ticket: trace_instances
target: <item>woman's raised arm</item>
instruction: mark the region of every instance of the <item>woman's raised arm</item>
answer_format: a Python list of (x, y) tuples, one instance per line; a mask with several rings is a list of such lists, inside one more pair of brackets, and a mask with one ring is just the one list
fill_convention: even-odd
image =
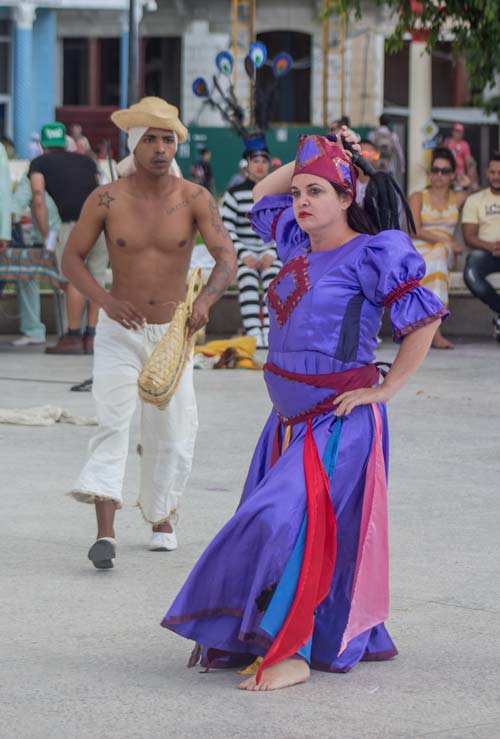
[(284, 165), (268, 175), (253, 187), (253, 196), (254, 202), (260, 201), (264, 196), (268, 195), (287, 194), (290, 192), (291, 182), (295, 165), (295, 160)]

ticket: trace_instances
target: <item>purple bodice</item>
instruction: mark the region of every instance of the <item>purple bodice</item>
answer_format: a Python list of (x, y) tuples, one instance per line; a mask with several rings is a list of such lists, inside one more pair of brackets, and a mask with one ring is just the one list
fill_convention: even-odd
[(340, 371), (372, 363), (385, 304), (390, 303), (390, 315), (395, 342), (422, 325), (447, 314), (440, 301), (430, 292), (416, 283), (425, 275), (425, 264), (406, 234), (394, 230), (381, 232), (375, 236), (362, 234), (339, 247), (327, 251), (311, 252), (308, 236), (301, 230), (294, 217), (291, 195), (266, 196), (255, 205), (250, 214), (254, 229), (267, 243), (274, 238), (283, 267), (269, 289), (267, 297), (270, 313), (269, 361), (287, 370), (312, 374)]

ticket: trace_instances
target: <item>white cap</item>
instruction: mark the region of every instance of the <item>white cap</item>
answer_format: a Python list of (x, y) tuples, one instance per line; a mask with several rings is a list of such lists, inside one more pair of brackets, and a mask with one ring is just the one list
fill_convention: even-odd
[(238, 166), (240, 169), (248, 166), (248, 160), (243, 158), (239, 161)]

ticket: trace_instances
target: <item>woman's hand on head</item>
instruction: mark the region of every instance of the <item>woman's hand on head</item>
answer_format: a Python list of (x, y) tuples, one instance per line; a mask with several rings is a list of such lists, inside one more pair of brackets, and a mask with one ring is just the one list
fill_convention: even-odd
[[(358, 143), (358, 136), (350, 129), (345, 125), (340, 128), (340, 137), (341, 137), (350, 144), (355, 151), (360, 152), (361, 148)], [(346, 149), (345, 148), (346, 154), (350, 157), (352, 157), (352, 152)]]

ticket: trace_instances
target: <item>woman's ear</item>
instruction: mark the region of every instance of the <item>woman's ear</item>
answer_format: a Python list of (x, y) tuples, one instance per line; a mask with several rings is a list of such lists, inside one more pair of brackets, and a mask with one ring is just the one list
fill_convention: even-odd
[(347, 210), (350, 206), (352, 203), (354, 199), (352, 195), (348, 193), (344, 192), (340, 192), (342, 193), (339, 193), (339, 199), (341, 206), (343, 210)]

